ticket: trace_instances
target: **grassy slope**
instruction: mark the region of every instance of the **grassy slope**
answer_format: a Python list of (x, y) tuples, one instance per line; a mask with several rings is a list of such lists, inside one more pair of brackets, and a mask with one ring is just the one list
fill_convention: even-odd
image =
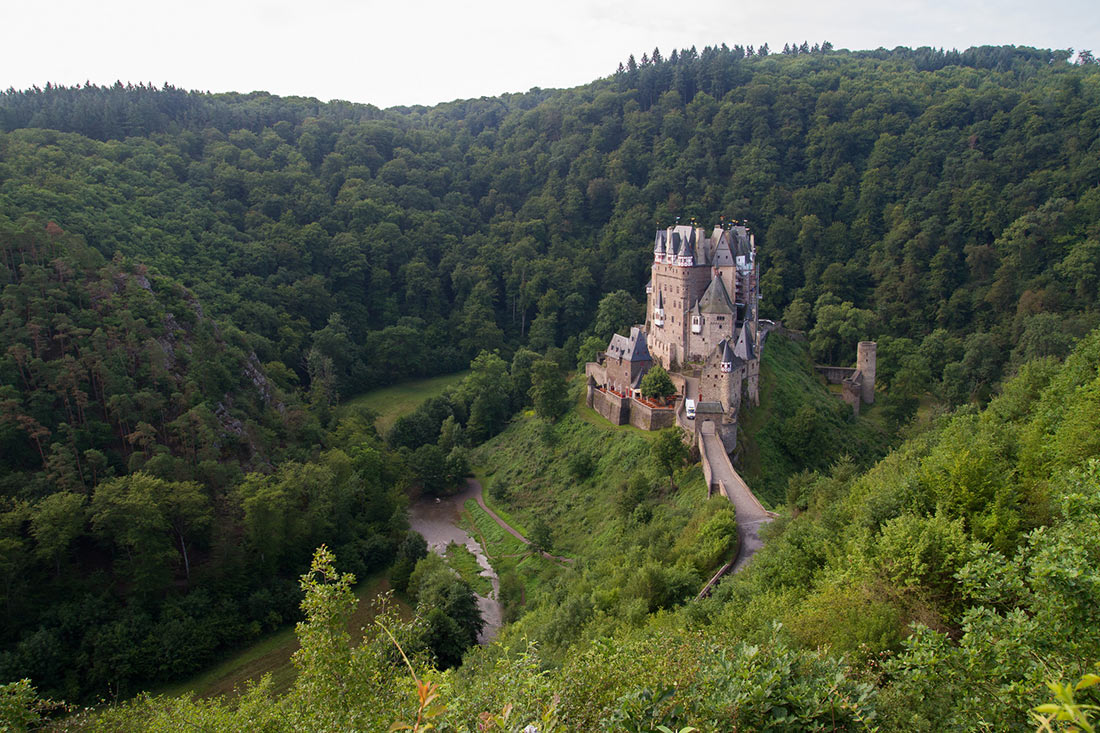
[[(783, 504), (788, 477), (804, 468), (822, 468), (838, 456), (848, 453), (859, 465), (869, 465), (883, 455), (889, 440), (878, 414), (878, 406), (863, 406), (861, 417), (853, 419), (849, 408), (814, 371), (806, 345), (774, 333), (769, 336), (764, 349), (761, 366), (761, 405), (744, 410), (739, 439), (740, 447), (736, 454), (738, 468), (755, 493), (768, 505)], [(809, 405), (820, 418), (822, 425), (821, 439), (826, 442), (826, 464), (805, 466), (783, 446), (784, 421), (804, 405)]]
[[(551, 524), (553, 553), (577, 559), (576, 567), (610, 553), (622, 553), (625, 543), (622, 514), (617, 505), (621, 484), (634, 472), (644, 472), (655, 487), (652, 497), (659, 512), (676, 515), (675, 522), (685, 526), (706, 502), (706, 490), (699, 464), (686, 465), (677, 475), (678, 491), (668, 492), (666, 477), (661, 478), (649, 453), (655, 434), (628, 427), (613, 426), (584, 405), (579, 383), (573, 388), (574, 408), (553, 427), (529, 413), (516, 417), (504, 432), (473, 451), (472, 460), (486, 489), (498, 481), (507, 487), (506, 499), (485, 492), (488, 505), (515, 528), (527, 536), (537, 517)], [(472, 501), (467, 503), (467, 523), (486, 541), (490, 557), (499, 574), (516, 573), (528, 597), (574, 571), (572, 567), (527, 554), (525, 547), (505, 532)], [(584, 451), (596, 459), (596, 469), (588, 479), (576, 480), (569, 471), (569, 458)]]
[(458, 373), (411, 381), (371, 391), (351, 398), (342, 405), (341, 409), (364, 407), (371, 409), (378, 415), (375, 425), (380, 433), (384, 433), (400, 415), (409, 413), (430, 397), (438, 396), (448, 388), (459, 384), (469, 372), (463, 371)]
[[(649, 455), (654, 433), (614, 426), (600, 418), (590, 422), (591, 412), (579, 399), (577, 407), (548, 431), (543, 421), (531, 416), (520, 416), (502, 433), (474, 451), (471, 460), (485, 478), (486, 486), (502, 481), (507, 488), (508, 499), (504, 503), (487, 492), (487, 501), (507, 522), (510, 518), (522, 533), (539, 516), (553, 527), (553, 552), (569, 556), (581, 556), (608, 528), (608, 521), (617, 511), (614, 506), (620, 484), (635, 471), (647, 472), (656, 484), (660, 479), (656, 467)], [(668, 500), (679, 506), (693, 506), (705, 502), (705, 489), (699, 464), (693, 464), (678, 477), (679, 489)], [(578, 481), (569, 473), (569, 458), (582, 451), (596, 459), (596, 468), (591, 477)]]
[[(613, 426), (584, 404), (581, 391), (574, 386), (575, 408), (551, 429), (529, 412), (517, 417), (504, 432), (473, 451), (472, 459), (485, 486), (499, 480), (509, 488), (505, 502), (486, 494), (490, 507), (521, 532), (528, 535), (536, 517), (541, 517), (553, 527), (553, 552), (582, 559), (601, 549), (620, 545), (617, 501), (620, 483), (637, 470), (648, 474), (656, 485), (663, 483), (648, 453), (654, 434), (628, 426)], [(814, 374), (804, 346), (773, 335), (769, 338), (762, 366), (762, 405), (747, 412), (742, 438), (745, 476), (755, 490), (760, 485), (768, 501), (781, 501), (786, 477), (798, 469), (779, 444), (776, 424), (806, 402), (832, 416), (848, 410)], [(197, 678), (169, 690), (174, 693), (191, 692), (204, 696), (227, 693), (245, 681), (272, 672), (277, 688), (288, 686), (295, 673), (288, 660), (298, 644), (290, 627), (268, 637)], [(557, 563), (530, 555), (524, 545), (504, 531), (471, 500), (463, 516), (464, 526), (481, 541), (499, 574), (515, 572), (528, 593), (535, 592), (570, 570)], [(378, 412), (381, 430), (421, 402), (463, 379), (464, 373), (407, 383), (367, 393), (345, 404), (365, 405)], [(705, 488), (698, 463), (684, 468), (677, 477), (678, 490), (660, 499), (688, 515), (705, 503)], [(879, 445), (882, 439), (869, 418), (851, 422), (837, 418), (834, 429), (854, 445)], [(569, 472), (569, 458), (582, 451), (596, 458), (596, 469), (590, 478), (577, 482)], [(476, 561), (460, 552), (450, 562), (475, 583)], [(377, 577), (361, 588), (361, 613), (369, 607), (369, 599), (386, 585)], [(355, 620), (351, 627), (362, 627), (362, 620)]]

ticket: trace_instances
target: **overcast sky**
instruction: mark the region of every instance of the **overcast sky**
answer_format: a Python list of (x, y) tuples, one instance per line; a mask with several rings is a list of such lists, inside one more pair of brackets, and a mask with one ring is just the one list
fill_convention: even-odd
[(0, 17), (0, 87), (25, 88), (34, 85), (143, 81), (211, 91), (253, 91), (367, 102), (383, 107), (401, 104), (426, 104), (511, 91), (579, 85), (611, 73), (627, 56), (660, 47), (665, 56), (674, 48), (720, 44), (769, 45), (774, 52), (790, 41), (830, 41), (838, 48), (857, 49), (925, 45), (963, 49), (972, 45), (1005, 44), (1100, 50), (1100, 13), (1095, 0), (959, 0), (935, 2), (912, 0), (625, 0), (557, 0), (535, 4), (516, 0), (433, 2), (421, 0), (316, 0), (296, 3), (283, 0), (161, 0), (4, 0)]

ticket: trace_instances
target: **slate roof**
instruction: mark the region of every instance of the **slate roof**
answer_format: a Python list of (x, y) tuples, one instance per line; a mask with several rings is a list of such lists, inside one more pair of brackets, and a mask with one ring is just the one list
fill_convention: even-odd
[(720, 402), (701, 402), (696, 405), (696, 414), (724, 414), (725, 410)]
[(720, 276), (715, 275), (707, 289), (699, 299), (697, 305), (703, 313), (732, 314), (736, 312), (727, 290)]
[(606, 353), (609, 358), (620, 358), (626, 361), (634, 362), (639, 361), (653, 361), (648, 350), (644, 331), (637, 327), (632, 327), (630, 339), (617, 333), (613, 335)]
[(730, 246), (730, 237), (729, 233), (723, 231), (715, 248), (713, 259), (714, 266), (718, 267), (727, 266), (733, 266), (735, 262)]
[(744, 256), (748, 257), (752, 255), (749, 236), (746, 229), (744, 232), (735, 230), (733, 248), (733, 252), (735, 256)]
[(723, 339), (720, 345), (721, 349), (721, 354), (720, 361), (723, 363), (733, 363), (735, 359), (735, 355), (734, 351), (730, 346), (729, 339)]
[(744, 364), (744, 361), (737, 354), (732, 338), (723, 338), (715, 347), (708, 358), (708, 362), (716, 356), (719, 363), (727, 363), (731, 364), (731, 368), (735, 369)]
[(678, 224), (670, 227), (659, 229), (655, 232), (654, 249), (655, 255), (660, 256), (667, 254), (674, 257), (689, 256), (693, 258), (695, 267), (713, 264), (719, 266), (733, 266), (737, 256), (752, 257), (751, 235), (746, 226), (736, 226), (728, 230), (716, 225), (708, 236), (704, 228), (691, 225)]
[(745, 361), (753, 360), (755, 352), (754, 343), (749, 330), (748, 323), (741, 328), (734, 351), (735, 355)]

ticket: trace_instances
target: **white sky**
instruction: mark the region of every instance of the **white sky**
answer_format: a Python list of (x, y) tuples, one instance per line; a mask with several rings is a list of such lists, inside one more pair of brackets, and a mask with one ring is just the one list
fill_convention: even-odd
[(961, 49), (981, 43), (1100, 50), (1100, 12), (1094, 0), (959, 0), (935, 2), (908, 0), (563, 0), (535, 4), (521, 0), (473, 0), (447, 3), (425, 0), (315, 0), (311, 3), (280, 0), (173, 0), (0, 0), (0, 87), (26, 88), (47, 83), (167, 82), (188, 89), (271, 93), (368, 102), (383, 107), (401, 104), (427, 104), (512, 91), (579, 85), (613, 72), (621, 60), (659, 46), (665, 57), (675, 48), (721, 44), (769, 45), (774, 53), (790, 41), (830, 41), (838, 48), (858, 49), (924, 45)]

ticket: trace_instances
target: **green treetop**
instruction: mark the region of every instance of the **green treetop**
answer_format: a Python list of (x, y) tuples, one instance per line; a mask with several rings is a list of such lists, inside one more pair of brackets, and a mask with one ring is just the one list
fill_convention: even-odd
[(671, 380), (666, 370), (659, 365), (654, 365), (645, 375), (642, 379), (641, 384), (641, 391), (644, 397), (658, 399), (667, 399), (676, 393), (676, 389)]

